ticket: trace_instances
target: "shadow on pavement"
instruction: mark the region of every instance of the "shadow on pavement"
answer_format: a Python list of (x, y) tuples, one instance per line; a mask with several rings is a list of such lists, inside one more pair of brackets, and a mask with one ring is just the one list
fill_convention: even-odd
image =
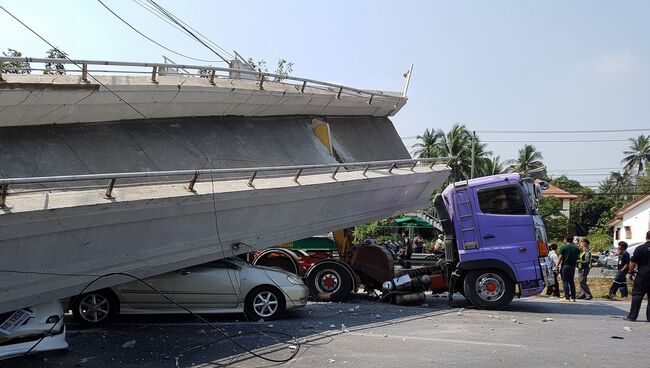
[(245, 321), (243, 315), (202, 315), (216, 325), (223, 333), (213, 330), (190, 315), (142, 315), (120, 316), (113, 322), (102, 328), (84, 329), (66, 315), (67, 339), (71, 349), (65, 354), (57, 353), (44, 353), (7, 361), (9, 367), (116, 367), (188, 367), (202, 364), (217, 367), (246, 361), (247, 366), (271, 366), (279, 363), (266, 361), (245, 351), (249, 349), (260, 355), (278, 361), (290, 358), (301, 346), (326, 345), (337, 335), (456, 312), (447, 302), (447, 298), (429, 296), (421, 306), (398, 306), (379, 302), (363, 297), (354, 297), (343, 303), (310, 303), (304, 308), (287, 312), (282, 320), (251, 322)]

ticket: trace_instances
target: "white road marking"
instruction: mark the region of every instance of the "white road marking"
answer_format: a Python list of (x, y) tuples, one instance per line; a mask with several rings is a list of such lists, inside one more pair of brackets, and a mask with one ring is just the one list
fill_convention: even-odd
[(458, 344), (480, 345), (487, 346), (508, 347), (515, 348), (519, 348), (526, 347), (526, 345), (489, 342), (482, 341), (460, 340), (444, 338), (421, 337), (415, 336), (406, 336), (389, 334), (388, 337), (384, 337), (383, 334), (376, 334), (354, 333), (350, 333), (353, 335), (363, 337), (369, 337), (385, 339), (386, 338), (390, 338), (404, 340), (418, 340), (423, 341), (442, 342)]

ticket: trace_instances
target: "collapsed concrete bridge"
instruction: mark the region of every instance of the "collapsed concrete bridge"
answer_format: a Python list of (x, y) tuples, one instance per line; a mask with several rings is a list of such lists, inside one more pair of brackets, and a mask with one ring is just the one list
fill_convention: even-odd
[[(447, 179), (448, 169), (442, 160), (412, 160), (388, 117), (405, 105), (405, 96), (376, 91), (367, 91), (296, 78), (296, 84), (265, 81), (263, 72), (255, 79), (233, 78), (233, 70), (213, 69), (230, 73), (227, 77), (204, 78), (159, 74), (164, 65), (144, 64), (154, 70), (153, 77), (103, 76), (91, 81), (87, 75), (28, 75), (2, 74), (0, 88), (0, 312), (48, 300), (74, 295), (99, 275), (121, 271), (144, 278), (212, 260), (427, 207), (431, 193)], [(131, 280), (114, 275), (95, 283), (91, 290)]]

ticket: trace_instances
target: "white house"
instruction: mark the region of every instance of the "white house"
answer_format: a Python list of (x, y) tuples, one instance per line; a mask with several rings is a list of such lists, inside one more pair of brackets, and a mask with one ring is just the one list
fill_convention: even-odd
[(614, 237), (614, 247), (620, 240), (625, 241), (629, 244), (641, 242), (645, 242), (645, 236), (650, 227), (650, 193), (648, 193), (627, 204), (616, 212), (613, 219), (607, 224), (614, 227)]

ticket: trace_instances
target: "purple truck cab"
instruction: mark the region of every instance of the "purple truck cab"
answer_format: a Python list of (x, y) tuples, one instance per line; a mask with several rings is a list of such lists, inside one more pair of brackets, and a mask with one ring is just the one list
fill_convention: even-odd
[(510, 303), (515, 295), (528, 296), (539, 294), (547, 284), (555, 283), (548, 254), (547, 238), (543, 222), (537, 211), (541, 195), (540, 185), (534, 183), (533, 178), (523, 178), (518, 174), (506, 174), (479, 178), (451, 184), (434, 199), (434, 207), (445, 234), (446, 258), (450, 291), (462, 292), (470, 302), (479, 308), (496, 309), (504, 307)]

